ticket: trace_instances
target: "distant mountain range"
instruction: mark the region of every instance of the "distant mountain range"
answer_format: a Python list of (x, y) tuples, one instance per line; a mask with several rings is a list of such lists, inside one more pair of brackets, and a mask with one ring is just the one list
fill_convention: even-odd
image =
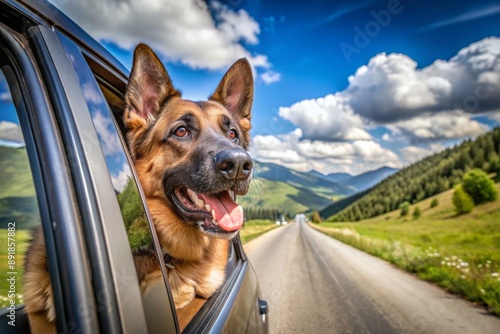
[(398, 170), (386, 167), (354, 176), (347, 173), (334, 173), (326, 175), (316, 171), (300, 172), (276, 164), (254, 161), (254, 181), (248, 194), (241, 199), (243, 207), (258, 209), (277, 209), (288, 212), (299, 212), (323, 209), (338, 200), (372, 187), (383, 179), (397, 171)]
[(306, 172), (300, 172), (278, 165), (270, 163), (255, 162), (254, 165), (255, 170), (254, 175), (255, 178), (262, 178), (277, 181), (281, 181), (293, 186), (302, 187), (307, 188), (327, 197), (344, 196), (351, 194), (356, 190), (328, 179), (324, 176), (316, 175), (316, 173)]
[(344, 186), (351, 189), (354, 189), (354, 192), (359, 192), (370, 188), (377, 184), (384, 179), (392, 175), (399, 170), (389, 167), (385, 166), (378, 169), (353, 176), (353, 175), (346, 173), (333, 173), (325, 175), (319, 172), (313, 170), (308, 173), (317, 177), (318, 177), (334, 182), (339, 185)]

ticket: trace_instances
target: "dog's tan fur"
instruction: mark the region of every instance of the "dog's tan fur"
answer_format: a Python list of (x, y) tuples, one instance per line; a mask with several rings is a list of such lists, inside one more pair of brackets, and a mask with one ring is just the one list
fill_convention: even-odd
[[(175, 89), (168, 74), (160, 61), (150, 48), (139, 44), (134, 54), (134, 63), (126, 94), (126, 107), (123, 120), (127, 130), (127, 140), (136, 171), (145, 194), (147, 203), (162, 249), (175, 259), (175, 269), (168, 269), (168, 278), (172, 289), (176, 310), (185, 307), (197, 296), (208, 298), (220, 287), (224, 280), (230, 239), (211, 236), (187, 223), (176, 213), (163, 189), (162, 180), (165, 170), (191, 164), (193, 148), (203, 144), (199, 138), (194, 138), (190, 144), (171, 142), (165, 144), (165, 134), (180, 117), (188, 112), (196, 118), (200, 132), (207, 131), (222, 136), (227, 136), (221, 129), (220, 121), (223, 117), (232, 119), (240, 134), (240, 146), (246, 149), (249, 145), (251, 109), (253, 94), (253, 81), (250, 66), (246, 60), (239, 60), (230, 68), (209, 100), (202, 102), (194, 102), (182, 99), (179, 91)], [(25, 292), (26, 308), (33, 333), (55, 332), (55, 314), (42, 234), (38, 232), (34, 236), (27, 260), (25, 282)], [(154, 282), (163, 279), (152, 251), (148, 254), (139, 252), (134, 257), (141, 290), (144, 294)], [(241, 195), (248, 189), (244, 187), (234, 192)]]

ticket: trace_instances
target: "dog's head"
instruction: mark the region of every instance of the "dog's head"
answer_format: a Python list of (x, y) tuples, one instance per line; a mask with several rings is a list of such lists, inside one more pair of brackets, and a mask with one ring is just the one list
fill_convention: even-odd
[(182, 99), (179, 91), (173, 87), (171, 80), (162, 63), (148, 46), (140, 44), (135, 50), (133, 66), (126, 93), (127, 106), (124, 115), (124, 122), (128, 130), (128, 143), (131, 154), (148, 202), (159, 201), (167, 204), (166, 208), (173, 216), (184, 224), (189, 224), (210, 235), (227, 238), (234, 236), (243, 223), (243, 209), (233, 201), (234, 195), (244, 195), (248, 191), (252, 170), (252, 161), (246, 151), (250, 138), (250, 124), (253, 93), (253, 81), (251, 68), (247, 60), (241, 58), (227, 71), (217, 88), (207, 101), (195, 102)]

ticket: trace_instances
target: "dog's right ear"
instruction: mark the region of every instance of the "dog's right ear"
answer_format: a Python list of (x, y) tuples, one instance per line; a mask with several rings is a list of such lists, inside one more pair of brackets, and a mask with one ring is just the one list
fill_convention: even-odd
[(124, 122), (126, 127), (131, 131), (135, 131), (141, 128), (147, 128), (149, 122), (155, 119), (160, 112), (160, 108), (170, 99), (174, 97), (180, 97), (181, 93), (173, 87), (171, 80), (165, 68), (159, 59), (149, 46), (140, 43), (136, 48), (134, 52), (133, 66), (125, 94), (125, 100), (127, 107), (124, 114)]

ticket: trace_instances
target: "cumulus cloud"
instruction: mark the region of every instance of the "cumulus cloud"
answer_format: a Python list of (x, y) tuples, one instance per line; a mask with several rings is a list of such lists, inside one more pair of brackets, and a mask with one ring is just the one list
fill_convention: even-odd
[(401, 149), (399, 151), (402, 161), (407, 165), (411, 164), (423, 159), (428, 156), (432, 155), (441, 151), (445, 148), (442, 144), (434, 143), (427, 147), (413, 146), (408, 146)]
[(266, 74), (271, 65), (266, 55), (250, 53), (241, 43), (255, 44), (259, 43), (260, 26), (245, 10), (234, 11), (218, 2), (212, 1), (208, 3), (200, 0), (158, 0), (152, 1), (128, 0), (114, 1), (116, 0), (62, 1), (52, 0), (53, 3), (67, 13), (79, 24), (95, 38), (102, 41), (111, 41), (123, 48), (130, 50), (140, 42), (145, 42), (163, 55), (168, 61), (179, 62), (192, 68), (215, 69), (226, 68), (239, 58), (246, 57), (254, 68), (262, 68)]
[(124, 163), (121, 170), (118, 173), (111, 175), (111, 178), (114, 189), (120, 192), (124, 189), (128, 181), (131, 177), (131, 172), (130, 168), (128, 164)]
[(439, 140), (458, 139), (466, 137), (475, 137), (489, 130), (489, 127), (472, 119), (467, 115), (460, 111), (452, 111), (450, 112), (418, 117), (408, 120), (398, 121), (393, 127), (397, 128), (397, 132), (407, 137), (411, 143), (416, 143), (431, 140), (435, 141)]
[(456, 56), (447, 61), (439, 60), (420, 70), (414, 60), (404, 54), (378, 54), (369, 61), (367, 65), (361, 66), (348, 80), (350, 85), (344, 90), (321, 98), (300, 101), (289, 107), (280, 107), (280, 116), (300, 127), (304, 134), (304, 139), (333, 141), (338, 140), (366, 140), (371, 138), (365, 129), (382, 125), (389, 126), (393, 132), (404, 135), (411, 141), (450, 139), (475, 136), (487, 130), (485, 126), (471, 119), (474, 115), (500, 111), (500, 38), (490, 37), (469, 45), (458, 52)]
[(275, 135), (257, 136), (252, 140), (251, 153), (252, 157), (260, 161), (280, 164), (297, 170), (304, 171), (314, 169), (325, 173), (338, 172), (360, 173), (370, 169), (374, 169), (383, 166), (401, 167), (401, 162), (396, 154), (372, 140), (357, 140), (350, 142), (333, 142), (305, 139), (301, 138), (302, 134), (300, 128), (293, 132), (282, 135)]
[(93, 112), (93, 122), (96, 130), (99, 136), (103, 152), (106, 156), (111, 156), (121, 151), (121, 144), (118, 135), (117, 135), (111, 120), (103, 115), (100, 111)]
[(500, 107), (500, 38), (490, 37), (472, 44), (459, 51), (456, 55), (448, 61), (438, 60), (423, 69), (417, 69), (417, 63), (407, 56), (400, 54), (380, 54), (371, 59), (367, 65), (359, 68), (353, 76), (349, 77), (349, 86), (343, 93), (357, 114), (376, 122), (395, 122), (399, 120), (413, 118), (424, 112), (446, 112), (450, 110), (460, 109), (468, 113), (475, 113), (492, 111)]
[(303, 138), (313, 140), (339, 141), (352, 140), (366, 140), (372, 137), (362, 128), (364, 124), (362, 119), (359, 115), (355, 114), (353, 110), (343, 97), (339, 94), (331, 94), (322, 98), (299, 101), (290, 107), (281, 107), (278, 114), (303, 130)]

